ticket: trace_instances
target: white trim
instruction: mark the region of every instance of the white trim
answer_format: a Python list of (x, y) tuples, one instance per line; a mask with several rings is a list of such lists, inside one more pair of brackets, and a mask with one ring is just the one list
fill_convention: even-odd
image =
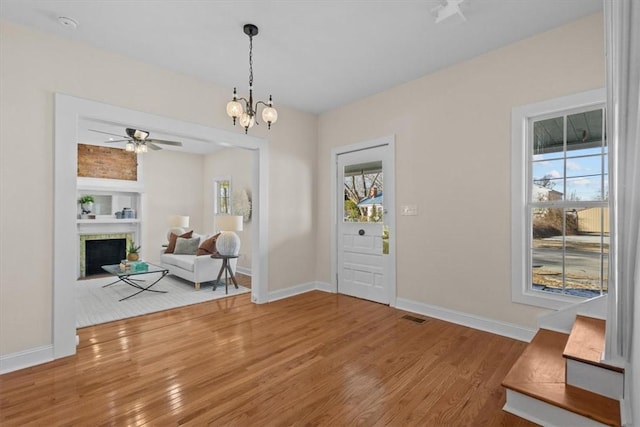
[(572, 303), (584, 301), (583, 298), (554, 294), (531, 290), (528, 285), (530, 276), (528, 254), (526, 247), (529, 219), (527, 213), (527, 190), (529, 170), (526, 139), (527, 123), (530, 118), (591, 106), (604, 106), (606, 99), (605, 88), (601, 88), (513, 108), (512, 113), (511, 174), (511, 278), (512, 298), (513, 302), (531, 305), (551, 309), (560, 309)]
[(387, 257), (387, 269), (389, 289), (389, 306), (395, 307), (397, 303), (397, 294), (396, 271), (397, 267), (396, 244), (396, 197), (395, 174), (395, 134), (372, 140), (364, 141), (340, 147), (336, 147), (331, 150), (331, 201), (330, 205), (331, 213), (331, 276), (332, 292), (337, 292), (337, 259), (338, 255), (337, 240), (337, 200), (335, 192), (337, 188), (337, 178), (338, 172), (337, 167), (338, 155), (388, 145), (389, 166), (385, 166), (384, 186), (386, 190), (384, 200), (386, 215), (385, 225), (389, 227), (389, 253)]
[(569, 358), (566, 358), (566, 384), (593, 392), (594, 393), (608, 397), (615, 400), (622, 398), (624, 394), (624, 374), (610, 369), (604, 366), (596, 366)]
[(398, 297), (396, 308), (453, 323), (507, 337), (526, 342), (530, 342), (537, 330), (514, 324), (508, 323), (449, 309), (407, 299)]
[(549, 427), (560, 426), (605, 427), (606, 425), (585, 417), (539, 400), (510, 389), (506, 389), (506, 401), (503, 410), (533, 422), (537, 424)]
[(234, 132), (224, 131), (206, 126), (93, 101), (56, 93), (55, 98), (54, 137), (54, 239), (52, 318), (53, 352), (55, 359), (75, 354), (76, 340), (74, 290), (78, 245), (70, 241), (76, 237), (77, 155), (77, 134), (78, 124), (81, 119), (97, 119), (186, 136), (213, 143), (222, 141), (235, 147), (254, 150), (252, 191), (254, 195), (254, 217), (252, 233), (252, 269), (253, 275), (252, 302), (265, 302), (268, 286), (268, 140)]
[(538, 318), (538, 328), (545, 329), (568, 334), (570, 333), (577, 315), (579, 315), (606, 320), (606, 315), (608, 295), (602, 295), (564, 308), (560, 310), (542, 314)]
[(336, 293), (335, 287), (331, 284), (324, 282), (310, 282), (292, 286), (287, 288), (269, 292), (269, 302), (275, 301), (288, 298), (308, 292), (316, 290), (329, 293)]
[(316, 290), (317, 290), (330, 293), (337, 293), (337, 291), (336, 286), (330, 283), (322, 282), (318, 282), (317, 280), (316, 285)]
[(251, 276), (251, 268), (247, 267), (237, 266), (236, 268), (236, 272), (247, 276)]
[(0, 356), (0, 374), (4, 374), (44, 363), (52, 361), (54, 358), (53, 345), (45, 345), (10, 354)]

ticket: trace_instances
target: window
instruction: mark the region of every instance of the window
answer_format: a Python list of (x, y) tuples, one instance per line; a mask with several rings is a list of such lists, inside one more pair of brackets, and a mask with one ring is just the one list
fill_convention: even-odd
[(214, 182), (214, 214), (230, 214), (231, 210), (230, 206), (231, 200), (230, 193), (231, 195), (231, 189), (230, 178), (226, 177), (225, 178), (215, 179)]
[(557, 309), (568, 302), (600, 295), (607, 292), (609, 248), (608, 165), (608, 149), (605, 136), (604, 91), (593, 91), (514, 109), (513, 116), (512, 203), (513, 301)]

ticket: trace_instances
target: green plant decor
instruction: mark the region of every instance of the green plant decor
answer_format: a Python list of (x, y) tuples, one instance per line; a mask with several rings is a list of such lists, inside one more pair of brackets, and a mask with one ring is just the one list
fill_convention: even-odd
[(135, 245), (135, 241), (131, 241), (127, 251), (130, 254), (136, 254), (140, 252), (141, 246), (139, 245)]
[(94, 200), (93, 196), (89, 195), (84, 195), (77, 201), (81, 204), (89, 203), (93, 203), (94, 201)]

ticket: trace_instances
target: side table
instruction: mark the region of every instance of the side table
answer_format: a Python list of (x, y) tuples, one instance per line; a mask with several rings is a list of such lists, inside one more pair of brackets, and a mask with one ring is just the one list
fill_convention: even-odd
[(229, 255), (213, 254), (210, 258), (217, 259), (222, 259), (222, 266), (220, 270), (216, 280), (213, 284), (213, 291), (215, 291), (216, 287), (220, 280), (223, 272), (224, 272), (225, 276), (225, 294), (228, 294), (228, 280), (230, 277), (234, 284), (236, 289), (238, 289), (238, 284), (236, 280), (235, 276), (230, 266), (229, 261), (231, 259), (236, 259), (240, 256), (236, 255)]

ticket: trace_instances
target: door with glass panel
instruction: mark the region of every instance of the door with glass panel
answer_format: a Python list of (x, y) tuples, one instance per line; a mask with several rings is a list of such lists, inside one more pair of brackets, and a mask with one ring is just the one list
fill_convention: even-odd
[(385, 165), (388, 161), (388, 145), (340, 154), (337, 160), (338, 179), (337, 246), (338, 255), (337, 270), (338, 292), (345, 294), (386, 304), (390, 303), (389, 278), (387, 256), (389, 252), (388, 229), (385, 225), (385, 212), (384, 198), (385, 194), (384, 177)]

